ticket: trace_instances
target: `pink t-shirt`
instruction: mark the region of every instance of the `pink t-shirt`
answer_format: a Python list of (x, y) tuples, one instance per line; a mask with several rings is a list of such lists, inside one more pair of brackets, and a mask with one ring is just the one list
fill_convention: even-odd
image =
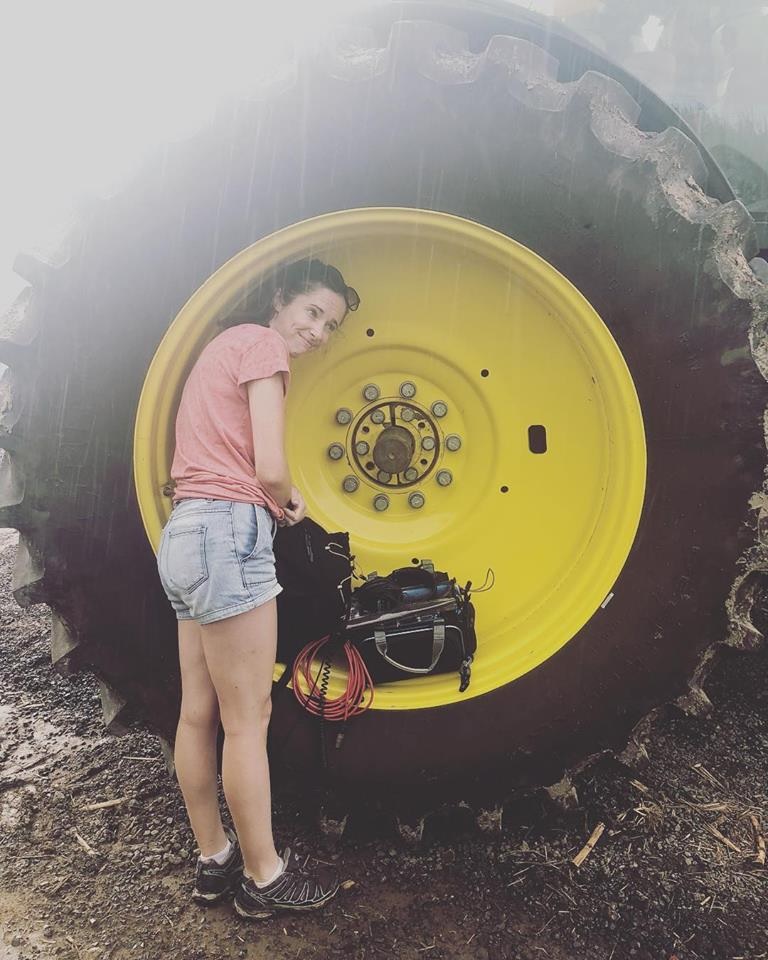
[(255, 324), (242, 324), (227, 329), (210, 342), (201, 353), (185, 384), (176, 420), (176, 447), (170, 476), (175, 481), (174, 502), (186, 498), (208, 498), (260, 504), (279, 520), (284, 516), (283, 509), (261, 484), (255, 472), (254, 444), (246, 386), (249, 381), (269, 377), (278, 372), (283, 374), (285, 392), (290, 376), (289, 354), (286, 342), (275, 330)]

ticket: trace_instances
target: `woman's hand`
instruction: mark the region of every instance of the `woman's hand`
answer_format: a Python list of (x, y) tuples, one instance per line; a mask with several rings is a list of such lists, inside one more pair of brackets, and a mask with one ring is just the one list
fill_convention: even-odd
[(289, 503), (284, 508), (285, 518), (284, 522), (286, 526), (292, 526), (300, 522), (306, 515), (306, 504), (303, 497), (298, 489), (294, 486), (291, 487), (291, 497)]

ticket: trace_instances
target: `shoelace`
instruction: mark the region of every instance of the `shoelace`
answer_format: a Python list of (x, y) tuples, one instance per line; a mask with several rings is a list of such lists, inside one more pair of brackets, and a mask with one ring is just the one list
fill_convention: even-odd
[(300, 854), (287, 848), (287, 854), (284, 858), (286, 866), (284, 872), (296, 872), (303, 875), (307, 872), (307, 865), (311, 856), (306, 855), (302, 861)]

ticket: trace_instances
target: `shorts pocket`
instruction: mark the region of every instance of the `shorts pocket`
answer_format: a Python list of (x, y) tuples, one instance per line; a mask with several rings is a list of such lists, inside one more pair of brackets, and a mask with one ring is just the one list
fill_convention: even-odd
[(176, 527), (168, 530), (165, 544), (160, 556), (160, 569), (161, 577), (167, 586), (183, 593), (191, 592), (208, 579), (208, 573), (205, 550), (206, 527), (201, 526), (193, 527)]
[[(250, 590), (260, 591), (267, 585), (275, 581), (275, 566), (272, 545), (272, 523), (268, 512), (262, 507), (255, 505), (248, 505), (249, 511), (248, 520), (249, 536), (237, 535), (237, 524), (236, 528), (236, 536), (242, 576), (244, 585)], [(250, 547), (250, 553), (244, 553)]]
[(244, 564), (257, 555), (263, 547), (263, 531), (257, 509), (253, 504), (241, 502), (233, 502), (232, 519), (236, 555), (240, 563)]

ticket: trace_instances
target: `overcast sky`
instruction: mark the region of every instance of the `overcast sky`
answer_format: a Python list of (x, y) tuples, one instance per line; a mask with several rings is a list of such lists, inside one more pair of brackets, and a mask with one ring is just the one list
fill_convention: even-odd
[(127, 173), (152, 146), (191, 132), (205, 117), (217, 96), (244, 87), (255, 63), (268, 61), (273, 31), (300, 24), (308, 34), (317, 29), (318, 10), (350, 5), (339, 1), (282, 0), (271, 5), (251, 0), (222, 0), (205, 4), (175, 0), (134, 0), (130, 3), (105, 0), (65, 0), (44, 2), (4, 0), (0, 17), (0, 117), (3, 133), (0, 155), (0, 305), (4, 305), (22, 283), (10, 273), (15, 252), (63, 218), (81, 196), (99, 188), (99, 184)]

